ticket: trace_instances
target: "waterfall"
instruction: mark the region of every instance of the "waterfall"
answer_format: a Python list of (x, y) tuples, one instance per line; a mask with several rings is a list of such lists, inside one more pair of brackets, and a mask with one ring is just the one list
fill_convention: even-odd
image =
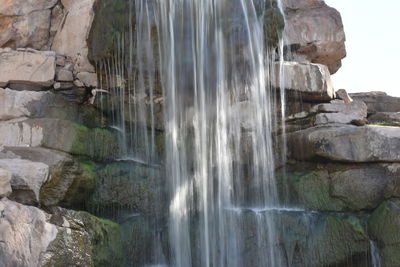
[(374, 241), (370, 240), (370, 246), (371, 262), (373, 267), (381, 267), (381, 261), (379, 251), (379, 249), (377, 245)]
[[(284, 94), (278, 92), (271, 85), (276, 76), (282, 73), (278, 63), (284, 59), (279, 53), (284, 45), (277, 46), (270, 41), (264, 24), (267, 6), (277, 6), (276, 1), (252, 0), (135, 0), (131, 0), (130, 28), (116, 36), (116, 51), (112, 57), (97, 63), (101, 85), (111, 91), (110, 107), (111, 113), (110, 124), (121, 131), (122, 159), (129, 159), (146, 164), (163, 164), (169, 193), (168, 214), (169, 248), (167, 259), (175, 267), (202, 266), (271, 266), (284, 266), (278, 240), (276, 227), (278, 223), (276, 213), (280, 210), (275, 182), (275, 155), (280, 155), (273, 144), (279, 139), (273, 136), (279, 123), (284, 124), (284, 107), (281, 112), (277, 107), (284, 102)], [(162, 154), (157, 151), (157, 133), (165, 132), (165, 150)], [(157, 113), (159, 105), (164, 118), (160, 122)], [(164, 263), (165, 259), (159, 259), (157, 264)]]

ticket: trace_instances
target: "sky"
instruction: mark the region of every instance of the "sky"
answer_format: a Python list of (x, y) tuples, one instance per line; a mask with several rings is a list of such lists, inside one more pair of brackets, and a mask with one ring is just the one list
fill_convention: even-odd
[(400, 0), (324, 0), (328, 5), (335, 8), (341, 13), (346, 35), (346, 44), (347, 56), (342, 62), (342, 68), (335, 74), (332, 77), (334, 83), (335, 89), (345, 89), (349, 92), (383, 91), (392, 96), (400, 96)]

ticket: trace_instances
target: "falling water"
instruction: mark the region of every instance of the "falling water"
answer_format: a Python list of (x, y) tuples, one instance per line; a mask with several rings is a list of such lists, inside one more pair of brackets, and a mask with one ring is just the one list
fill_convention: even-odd
[(381, 267), (381, 262), (380, 258), (379, 249), (377, 245), (374, 241), (370, 240), (370, 246), (371, 262), (373, 267)]
[[(271, 84), (277, 75), (281, 75), (281, 68), (276, 66), (282, 58), (275, 47), (265, 36), (265, 11), (270, 2), (262, 0), (151, 0), (131, 0), (130, 5), (130, 18), (136, 18), (127, 31), (116, 36), (116, 51), (112, 57), (97, 63), (102, 88), (110, 88), (111, 125), (121, 132), (120, 136), (123, 149), (121, 160), (129, 159), (148, 165), (164, 163), (169, 195), (168, 227), (169, 231), (169, 259), (171, 266), (181, 267), (196, 266), (284, 266), (277, 236), (275, 211), (279, 210), (274, 174), (273, 135), (278, 121), (284, 122), (284, 107), (279, 121), (278, 98), (284, 103), (284, 94), (277, 95)], [(157, 151), (157, 134), (160, 130), (165, 132), (165, 150), (163, 160)], [(157, 107), (162, 106), (163, 121), (158, 120)], [(165, 262), (160, 259), (157, 264)]]

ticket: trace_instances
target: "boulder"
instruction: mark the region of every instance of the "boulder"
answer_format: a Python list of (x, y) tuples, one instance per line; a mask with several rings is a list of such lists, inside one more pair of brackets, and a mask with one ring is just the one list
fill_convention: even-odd
[(12, 192), (9, 198), (20, 203), (31, 205), (35, 205), (39, 204), (40, 200), (40, 190), (44, 183), (48, 180), (49, 176), (49, 167), (45, 164), (38, 162), (34, 162), (26, 160), (18, 159), (0, 159), (0, 168), (4, 169), (12, 174), (11, 181)]
[(327, 65), (331, 74), (336, 73), (341, 66), (341, 60), (346, 56), (345, 41), (345, 35), (342, 20), (339, 12), (333, 8), (329, 7), (322, 0), (303, 0), (299, 1), (291, 0), (284, 0), (283, 4), (285, 12), (285, 28), (284, 35), (285, 45), (287, 49), (286, 60), (303, 61)]
[(89, 128), (80, 124), (65, 120), (44, 118), (42, 119), (31, 119), (22, 118), (3, 122), (0, 122), (0, 146), (23, 146), (38, 147), (40, 146), (73, 154), (91, 157), (98, 160), (104, 160), (114, 158), (119, 153), (118, 139), (116, 133), (110, 130), (102, 128)]
[(349, 103), (353, 101), (353, 100), (349, 95), (345, 89), (340, 89), (336, 91), (336, 94), (337, 98), (342, 100), (346, 103)]
[[(314, 101), (321, 102), (328, 101), (335, 98), (335, 93), (328, 69), (324, 65), (316, 64), (293, 62), (283, 62), (283, 75), (284, 81), (280, 81), (280, 76), (276, 76), (276, 80), (271, 81), (273, 86), (279, 88), (283, 86), (288, 92), (288, 98), (300, 98), (305, 101)], [(280, 64), (275, 64), (276, 71), (279, 73)]]
[(4, 169), (0, 169), (0, 199), (4, 197), (6, 197), (10, 195), (12, 191), (11, 184), (12, 173)]
[(48, 166), (49, 174), (48, 178), (44, 184), (40, 188), (40, 197), (39, 201), (41, 205), (46, 207), (58, 205), (71, 206), (82, 203), (90, 194), (93, 190), (95, 185), (95, 179), (96, 175), (92, 168), (87, 168), (88, 164), (85, 162), (80, 162), (71, 157), (70, 155), (59, 151), (36, 147), (4, 147), (0, 154), (0, 158), (15, 158), (43, 163)]
[(53, 210), (51, 215), (37, 208), (23, 205), (4, 198), (0, 203), (0, 212), (1, 216), (0, 223), (0, 255), (2, 266), (8, 267), (15, 266), (112, 266), (119, 265), (121, 260), (120, 230), (118, 225), (107, 220), (97, 218), (85, 212), (78, 212), (61, 209)]
[(51, 49), (57, 52), (57, 53), (71, 58), (75, 64), (75, 71), (80, 72), (90, 72), (94, 73), (94, 68), (88, 60), (88, 48), (87, 41), (94, 16), (93, 6), (96, 0), (61, 0), (62, 3), (65, 9), (66, 16), (60, 28), (55, 36)]
[(51, 13), (51, 9), (56, 5), (57, 0), (41, 0), (35, 1), (15, 0), (9, 1), (5, 0), (1, 1), (0, 10), (0, 47), (9, 47), (13, 48), (28, 47), (36, 49), (41, 49), (48, 43), (49, 39)]
[(315, 121), (315, 125), (327, 124), (332, 123), (345, 124), (349, 124), (355, 121), (366, 121), (367, 115), (367, 105), (363, 102), (358, 101), (354, 101), (349, 103), (338, 103), (322, 104), (317, 106), (317, 112), (320, 112), (316, 116)]
[(306, 160), (322, 158), (326, 160), (344, 162), (400, 162), (400, 155), (398, 152), (400, 149), (400, 131), (395, 127), (369, 126), (358, 127), (349, 125), (332, 125), (330, 126), (319, 126), (288, 134), (287, 138), (289, 158), (301, 160)]
[(400, 190), (400, 164), (359, 164), (355, 165), (345, 164), (312, 164), (300, 163), (302, 164), (288, 165), (284, 172), (278, 172), (277, 176), (280, 194), (283, 201), (290, 205), (301, 206), (307, 209), (322, 211), (349, 211), (372, 210), (376, 208), (380, 203), (386, 199), (399, 196)]
[(7, 49), (0, 49), (0, 87), (5, 87), (7, 84), (12, 83), (33, 85), (39, 88), (42, 87), (49, 87), (53, 84), (55, 75), (55, 56), (54, 52), (41, 52), (29, 49), (16, 51)]
[(380, 250), (380, 255), (382, 262), (383, 266), (392, 266), (390, 267), (400, 266), (400, 253), (399, 255), (400, 247), (400, 199), (393, 199), (385, 202), (377, 208), (371, 216), (368, 221), (368, 227), (369, 231), (373, 238), (377, 243)]
[(355, 100), (361, 101), (365, 102), (368, 107), (368, 113), (371, 114), (379, 112), (400, 112), (400, 98), (398, 97), (393, 97), (388, 95), (384, 92), (368, 92), (364, 93), (354, 93), (349, 95)]

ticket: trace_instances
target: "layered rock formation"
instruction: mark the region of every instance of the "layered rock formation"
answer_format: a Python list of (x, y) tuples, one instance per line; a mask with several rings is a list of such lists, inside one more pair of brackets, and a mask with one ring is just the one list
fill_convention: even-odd
[[(102, 88), (97, 88), (97, 75), (88, 55), (94, 60), (110, 55), (113, 34), (124, 17), (112, 20), (114, 11), (126, 15), (126, 1), (107, 1), (81, 0), (44, 1), (0, 0), (0, 251), (3, 266), (117, 266), (121, 264), (137, 266), (147, 264), (155, 250), (154, 239), (158, 250), (168, 250), (164, 227), (154, 226), (156, 205), (164, 216), (167, 210), (164, 191), (162, 166), (151, 166), (129, 159), (120, 160), (119, 132), (107, 127), (106, 113), (112, 114), (115, 107), (106, 107), (103, 100), (113, 96)], [(283, 203), (301, 208), (279, 213), (279, 233), (281, 245), (287, 254), (287, 266), (346, 266), (350, 261), (354, 267), (368, 264), (371, 239), (377, 243), (384, 266), (399, 266), (399, 237), (400, 223), (398, 219), (400, 192), (400, 129), (391, 126), (399, 125), (400, 100), (381, 93), (353, 94), (350, 99), (342, 92), (335, 93), (329, 74), (337, 71), (345, 54), (345, 38), (340, 14), (320, 0), (284, 0), (284, 9), (286, 13), (284, 80), (272, 81), (273, 86), (287, 92), (286, 128), (276, 132), (287, 133), (288, 164), (276, 171)], [(137, 96), (132, 102), (155, 106), (154, 127), (162, 133), (164, 129), (162, 114), (163, 99), (160, 95), (149, 102), (148, 96)], [(244, 132), (252, 130), (245, 117), (252, 113), (247, 111), (250, 107), (244, 102), (238, 108)], [(116, 220), (119, 224), (71, 209), (84, 210)], [(99, 21), (102, 17), (113, 30), (106, 28)], [(255, 236), (250, 230), (248, 240), (254, 240)], [(368, 121), (380, 125), (367, 125)]]

